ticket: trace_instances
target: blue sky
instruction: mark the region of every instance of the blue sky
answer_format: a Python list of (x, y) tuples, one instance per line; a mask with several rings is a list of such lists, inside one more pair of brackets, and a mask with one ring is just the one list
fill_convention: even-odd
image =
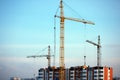
[[(47, 0), (0, 0), (0, 56), (0, 79), (8, 80), (10, 76), (11, 77), (15, 76), (26, 77), (33, 77), (33, 73), (37, 74), (37, 70), (41, 67), (45, 67), (47, 66), (47, 62), (46, 58), (36, 59), (37, 60), (31, 59), (26, 59), (26, 56), (35, 54), (36, 53), (44, 48), (49, 45), (51, 45), (53, 51), (53, 45), (54, 39), (53, 35), (54, 31), (53, 32), (54, 22), (54, 16), (59, 5), (59, 0), (51, 0), (53, 1)], [(120, 36), (119, 38), (120, 30), (120, 4), (119, 6), (120, 2), (119, 0), (68, 0), (64, 0), (64, 8), (65, 16), (68, 17), (83, 18), (87, 20), (93, 21), (96, 25), (86, 25), (86, 29), (84, 24), (76, 22), (70, 21), (65, 20), (65, 59), (66, 67), (74, 66), (83, 65), (83, 57), (85, 53), (87, 57), (87, 65), (94, 66), (96, 65), (96, 47), (90, 44), (86, 43), (85, 42), (86, 39), (93, 40), (91, 41), (97, 42), (97, 36), (99, 35), (101, 36), (102, 54), (102, 65), (105, 66), (105, 65), (113, 67), (114, 71), (114, 76), (120, 76), (119, 71), (120, 73), (120, 68), (119, 70), (120, 65), (119, 60), (120, 62), (120, 41)], [(57, 45), (56, 64), (58, 67), (59, 63), (59, 19), (56, 18), (57, 38)], [(68, 5), (78, 13), (73, 12), (67, 5)], [(46, 64), (42, 63), (43, 59)], [(20, 67), (23, 65), (24, 69)], [(57, 14), (58, 16), (59, 14), (59, 10)], [(84, 48), (86, 45), (86, 51)], [(73, 62), (72, 64), (70, 63)], [(2, 76), (5, 75), (7, 76)]]

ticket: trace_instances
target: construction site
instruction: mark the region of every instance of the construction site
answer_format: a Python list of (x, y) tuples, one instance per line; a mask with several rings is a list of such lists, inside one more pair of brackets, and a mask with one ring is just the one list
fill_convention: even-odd
[[(28, 58), (45, 57), (47, 58), (48, 62), (48, 66), (47, 68), (43, 67), (45, 68), (40, 68), (38, 71), (38, 76), (35, 78), (38, 80), (112, 80), (113, 78), (113, 68), (111, 67), (106, 66), (102, 66), (101, 59), (101, 48), (102, 46), (100, 42), (101, 39), (99, 34), (97, 38), (97, 42), (89, 41), (91, 40), (86, 40), (86, 43), (91, 44), (91, 46), (95, 46), (97, 50), (96, 55), (97, 55), (97, 59), (96, 63), (97, 62), (96, 66), (87, 66), (86, 63), (86, 55), (84, 55), (84, 65), (79, 64), (78, 66), (72, 66), (69, 68), (68, 69), (65, 65), (65, 56), (64, 58), (65, 53), (64, 51), (65, 49), (64, 44), (65, 46), (64, 33), (64, 28), (65, 20), (75, 21), (76, 22), (84, 24), (93, 25), (94, 27), (95, 23), (93, 22), (88, 20), (75, 18), (69, 17), (64, 16), (64, 9), (63, 0), (60, 0), (60, 4), (59, 7), (60, 11), (60, 15), (58, 16), (59, 15), (54, 15), (54, 18), (59, 18), (60, 20), (60, 36), (59, 43), (60, 41), (59, 45), (60, 43), (59, 50), (59, 66), (57, 66), (55, 65), (56, 49), (56, 27), (54, 27), (54, 55), (51, 55), (50, 51), (51, 49), (50, 44), (47, 49), (48, 49), (48, 54), (44, 55), (31, 55), (26, 57)], [(53, 58), (54, 62), (53, 61), (54, 65), (55, 66), (51, 66), (51, 58)], [(82, 66), (79, 66), (80, 65)]]

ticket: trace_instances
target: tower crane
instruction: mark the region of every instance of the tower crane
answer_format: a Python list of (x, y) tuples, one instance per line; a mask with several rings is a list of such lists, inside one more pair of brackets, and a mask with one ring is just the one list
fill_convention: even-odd
[(98, 80), (99, 80), (99, 76), (100, 72), (99, 74), (99, 68), (101, 65), (101, 51), (100, 53), (101, 49), (100, 38), (100, 34), (98, 37), (98, 43), (95, 43), (91, 41), (87, 40), (85, 41), (87, 42), (96, 46), (97, 46), (97, 61), (98, 73)]
[(64, 56), (64, 20), (67, 19), (65, 20), (70, 20), (80, 22), (84, 24), (90, 24), (94, 25), (94, 23), (93, 22), (82, 19), (73, 18), (67, 17), (64, 16), (63, 3), (63, 2), (64, 1), (60, 0), (60, 16), (55, 15), (55, 17), (60, 18), (60, 54), (59, 52), (60, 56), (60, 63), (59, 61), (60, 68), (60, 72), (59, 79), (61, 80), (65, 80), (65, 73), (64, 68), (65, 70)]
[(51, 55), (50, 52), (50, 46), (48, 46), (48, 55), (37, 55), (27, 56), (27, 58), (33, 58), (42, 57), (46, 57), (48, 60), (48, 67), (52, 66), (51, 65), (51, 57), (55, 56), (53, 55)]
[(100, 42), (100, 36), (98, 36), (98, 43), (95, 43), (91, 41), (87, 40), (85, 41), (87, 42), (96, 46), (97, 46), (97, 66), (101, 66), (101, 55), (100, 51), (101, 47)]

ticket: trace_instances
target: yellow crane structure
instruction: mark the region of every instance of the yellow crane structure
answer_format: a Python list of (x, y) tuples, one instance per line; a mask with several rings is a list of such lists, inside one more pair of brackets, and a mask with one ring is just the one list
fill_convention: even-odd
[(83, 23), (84, 24), (90, 24), (94, 25), (94, 23), (93, 22), (82, 19), (73, 18), (69, 17), (65, 17), (64, 15), (63, 2), (64, 1), (60, 0), (60, 16), (55, 15), (55, 17), (60, 18), (60, 54), (59, 52), (60, 56), (60, 61), (59, 62), (60, 68), (60, 72), (59, 79), (61, 80), (65, 80), (65, 69), (64, 56), (64, 23), (65, 19), (68, 20), (70, 20)]
[(37, 55), (27, 56), (27, 58), (33, 58), (42, 57), (46, 57), (48, 60), (48, 67), (51, 67), (51, 57), (55, 56), (53, 55), (51, 55), (50, 52), (50, 46), (48, 46), (48, 55)]
[(87, 42), (96, 46), (97, 46), (97, 61), (98, 73), (98, 80), (99, 80), (99, 76), (100, 72), (99, 74), (99, 68), (101, 65), (101, 49), (100, 38), (100, 34), (98, 37), (98, 43), (97, 43), (87, 40), (85, 41)]

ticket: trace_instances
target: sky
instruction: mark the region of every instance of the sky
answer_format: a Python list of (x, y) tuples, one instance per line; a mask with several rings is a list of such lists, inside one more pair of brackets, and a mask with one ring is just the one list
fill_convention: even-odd
[[(38, 54), (36, 55), (47, 54), (47, 49), (43, 52), (40, 51), (45, 48), (49, 45), (51, 46), (51, 54), (53, 54), (54, 48), (54, 27), (56, 24), (56, 46), (57, 44), (56, 51), (56, 66), (59, 66), (59, 39), (60, 27), (59, 18), (57, 18), (53, 19), (55, 14), (59, 15), (60, 11), (59, 9), (58, 11), (59, 5), (60, 0), (5, 0), (0, 0), (0, 80), (7, 80), (11, 78), (9, 77), (18, 77), (29, 78), (33, 77), (34, 73), (37, 77), (38, 72), (37, 72), (39, 68), (46, 67), (47, 67), (47, 59), (45, 58), (38, 58), (34, 59), (30, 58), (26, 58), (26, 56), (33, 55)], [(91, 66), (96, 66), (97, 58), (97, 54), (96, 47), (91, 44), (85, 42), (86, 40), (90, 40), (96, 43), (97, 43), (97, 36), (100, 35), (102, 48), (101, 47), (102, 66), (114, 67), (113, 68), (113, 76), (119, 76), (120, 78), (120, 62), (119, 64), (120, 58), (120, 36), (119, 38), (120, 30), (120, 0), (63, 0), (64, 2), (64, 16), (83, 19), (91, 21), (95, 23), (95, 25), (89, 25), (87, 24), (85, 25), (81, 23), (72, 21), (65, 20), (65, 63), (66, 67), (77, 66), (82, 66), (84, 63), (84, 55), (86, 55), (86, 61), (87, 65)], [(52, 57), (52, 61), (51, 65), (53, 65), (53, 59)]]

